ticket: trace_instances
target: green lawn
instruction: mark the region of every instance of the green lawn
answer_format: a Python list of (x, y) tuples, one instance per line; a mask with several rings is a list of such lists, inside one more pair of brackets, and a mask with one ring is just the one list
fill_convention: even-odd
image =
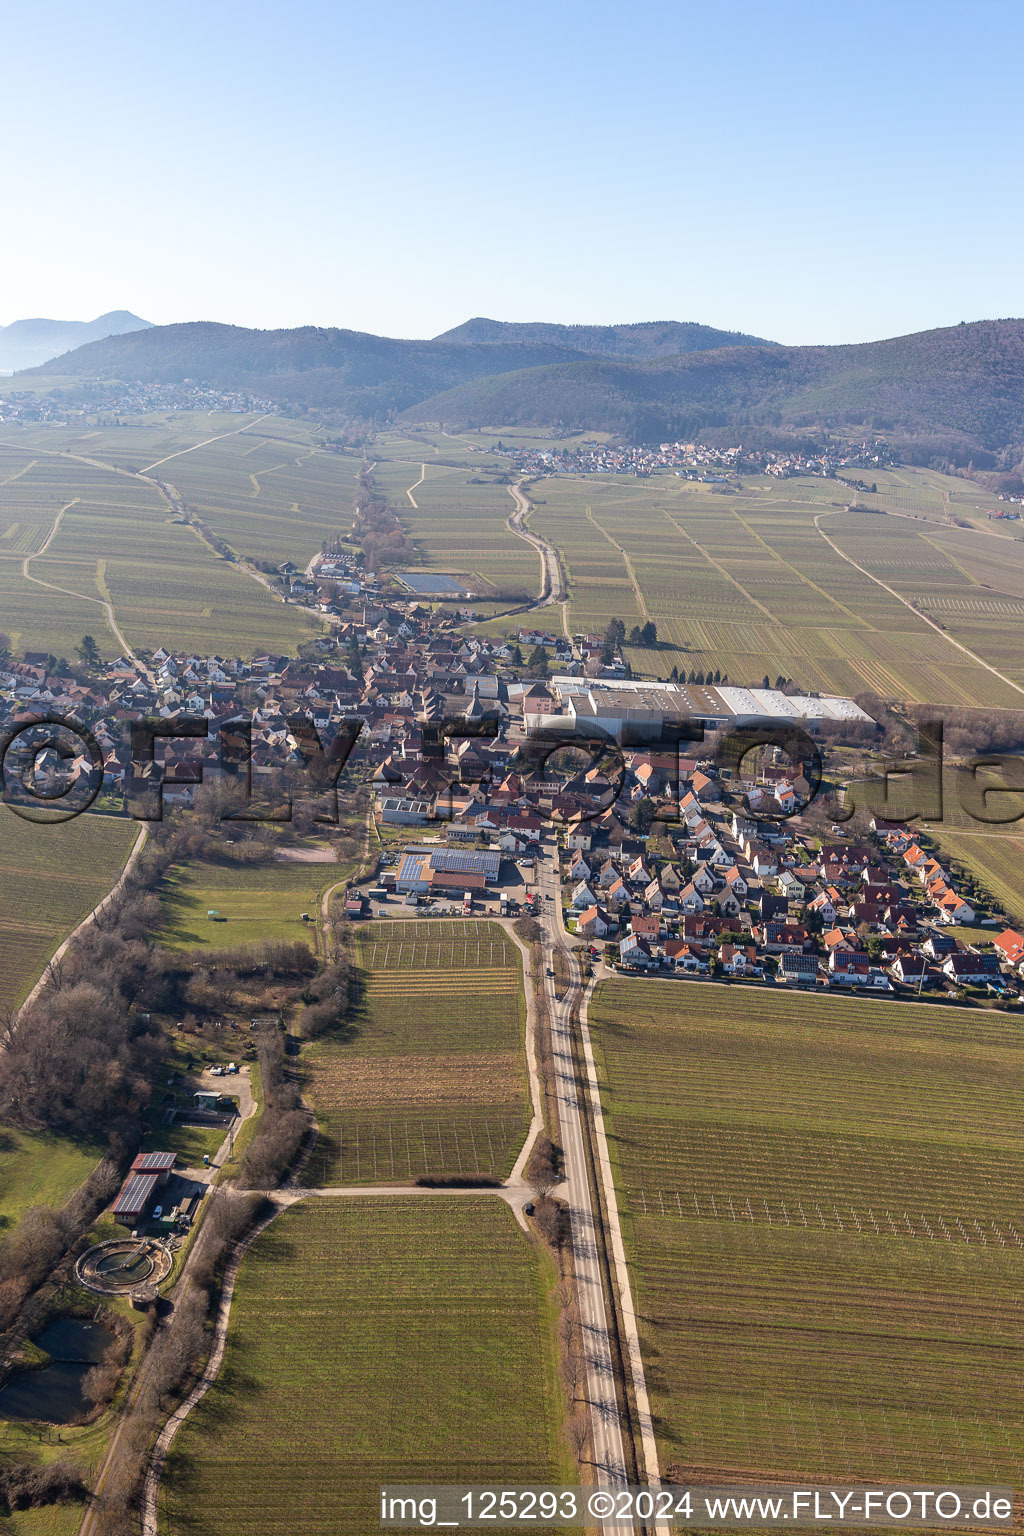
[(78, 1503), (48, 1506), (37, 1510), (21, 1511), (0, 1520), (0, 1530), (7, 1536), (77, 1536), (83, 1518), (85, 1505)]
[(0, 1126), (0, 1231), (12, 1225), (25, 1210), (36, 1205), (61, 1206), (88, 1176), (102, 1155), (102, 1147), (98, 1144), (74, 1141), (52, 1133), (28, 1132), (9, 1126)]
[(221, 1377), (179, 1433), (163, 1481), (161, 1530), (168, 1536), (235, 1536), (252, 1529), (264, 1536), (342, 1536), (376, 1529), (379, 1485), (392, 1481), (480, 1482), (497, 1477), (512, 1485), (554, 1478), (571, 1481), (558, 1434), (564, 1410), (555, 1370), (550, 1291), (556, 1281), (552, 1265), (525, 1240), (502, 1201), (486, 1197), (308, 1200), (275, 1220), (243, 1263), (233, 1307), (228, 1349)]
[(304, 1056), (304, 1093), (316, 1111), (322, 1133), (306, 1173), (311, 1182), (322, 1184), (412, 1182), (422, 1174), (507, 1176), (523, 1143), (530, 1119), (524, 1044), (525, 1007), (519, 951), (498, 926), (486, 920), (379, 921), (361, 926), (357, 943), (358, 989), (344, 1033), (309, 1046)]
[(1019, 1322), (1024, 1255), (1019, 1189), (1024, 1058), (1019, 1026), (1004, 1016), (892, 1003), (826, 999), (675, 983), (613, 981), (600, 985), (591, 1012), (662, 1463), (676, 1477), (763, 1477), (898, 1481), (909, 1477), (1015, 1484), (1024, 1465), (1024, 1353)]
[[(301, 940), (314, 947), (321, 892), (344, 876), (342, 866), (331, 863), (303, 863), (272, 860), (262, 864), (241, 866), (199, 861), (174, 870), (164, 881), (160, 893), (165, 915), (164, 925), (157, 938), (171, 948), (232, 947), (268, 939)], [(211, 909), (219, 913), (219, 920), (206, 916)], [(308, 911), (311, 921), (304, 923), (300, 915)]]

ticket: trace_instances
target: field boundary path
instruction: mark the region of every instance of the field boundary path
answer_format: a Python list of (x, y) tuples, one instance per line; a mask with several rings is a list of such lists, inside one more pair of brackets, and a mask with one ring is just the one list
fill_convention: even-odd
[[(173, 1440), (184, 1421), (215, 1383), (220, 1373), (226, 1351), (231, 1308), (236, 1282), (244, 1257), (254, 1242), (280, 1213), (304, 1197), (304, 1192), (287, 1188), (267, 1194), (273, 1208), (235, 1247), (225, 1266), (222, 1282), (211, 1350), (201, 1375), (189, 1393), (166, 1420), (151, 1452), (143, 1493), (142, 1524), (143, 1536), (159, 1536), (159, 1488), (164, 1466)], [(84, 1521), (79, 1536), (89, 1536)]]
[(123, 654), (141, 668), (142, 664), (118, 625), (112, 603), (109, 599), (76, 592), (32, 575), (29, 569), (30, 562), (44, 555), (58, 532), (65, 513), (79, 501), (80, 497), (75, 497), (59, 509), (48, 534), (40, 549), (26, 556), (22, 563), (22, 574), (25, 579), (44, 588), (100, 605), (104, 610), (108, 626), (123, 650)]
[(41, 975), (19, 1008), (19, 1013), (30, 1005), (40, 993), (46, 981), (50, 968), (61, 960), (76, 937), (94, 922), (131, 875), (148, 838), (148, 827), (144, 823), (139, 829), (137, 838), (115, 883), (91, 911), (74, 928), (57, 948), (47, 963)]
[(418, 510), (418, 504), (413, 495), (414, 490), (418, 488), (426, 480), (426, 464), (422, 463), (420, 467), (421, 471), (419, 479), (414, 482), (405, 492), (413, 508)]
[(585, 512), (586, 517), (617, 553), (621, 558), (634, 591), (640, 613), (644, 620), (648, 620), (650, 616), (642, 589), (635, 572), (630, 556), (622, 545), (606, 530), (593, 513), (592, 506), (587, 505)]
[(268, 418), (272, 413), (265, 411), (240, 427), (227, 432), (214, 435), (207, 439), (159, 459), (138, 472), (142, 476), (148, 475), (150, 471), (173, 459), (195, 451), (217, 441), (244, 433), (261, 421)]
[(820, 527), (820, 517), (837, 513), (823, 513), (814, 516), (814, 525), (818, 533), (844, 561), (888, 593), (944, 639), (948, 643), (995, 676), (1007, 686), (1023, 696), (1024, 687), (1015, 683), (996, 668), (951, 636), (938, 624), (897, 591), (850, 557)]

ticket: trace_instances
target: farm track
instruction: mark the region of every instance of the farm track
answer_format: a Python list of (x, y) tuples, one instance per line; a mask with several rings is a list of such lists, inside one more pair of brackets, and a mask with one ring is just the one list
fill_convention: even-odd
[(588, 505), (586, 509), (586, 517), (621, 557), (630, 581), (633, 587), (640, 613), (645, 621), (649, 619), (650, 615), (643, 592), (630, 557), (625, 549), (603, 526), (594, 515), (592, 507)]
[[(152, 486), (168, 506), (173, 515), (183, 518), (196, 537), (220, 559), (220, 554), (202, 530), (186, 515), (184, 500), (174, 486), (144, 471), (137, 472), (86, 455), (65, 450), (36, 450), (47, 457), (72, 460), (102, 471)], [(118, 626), (112, 602), (60, 587), (32, 576), (26, 569), (29, 560), (36, 558), (46, 549), (57, 530), (55, 525), (42, 550), (23, 561), (23, 575), (37, 584), (76, 598), (97, 603), (105, 609), (108, 623), (124, 653), (152, 682), (152, 675), (138, 657)], [(234, 551), (236, 567), (267, 590), (272, 597), (279, 598), (270, 581), (248, 561)], [(260, 417), (235, 431), (207, 440), (211, 442), (237, 435), (255, 425), (265, 417)], [(195, 444), (167, 458), (175, 458), (205, 445)], [(308, 565), (306, 574), (311, 574), (319, 555), (315, 555)], [(6, 440), (0, 440), (0, 446), (19, 447)], [(58, 515), (58, 519), (78, 498), (74, 498)], [(157, 465), (168, 461), (163, 458)]]
[(267, 419), (271, 413), (265, 412), (238, 428), (226, 433), (221, 433), (164, 457), (145, 467), (139, 474), (144, 477), (148, 475), (150, 471), (171, 460), (193, 452), (212, 443), (243, 434), (263, 420)]
[(414, 497), (413, 492), (426, 480), (426, 463), (420, 465), (421, 470), (420, 477), (407, 489), (406, 494), (413, 508), (418, 510), (418, 504)]
[(25, 579), (44, 588), (97, 604), (103, 608), (107, 623), (117, 642), (122, 648), (123, 654), (141, 668), (142, 664), (118, 625), (112, 603), (109, 598), (97, 597), (73, 591), (30, 574), (29, 566), (32, 561), (44, 556), (58, 532), (65, 513), (81, 499), (77, 496), (60, 508), (41, 548), (33, 554), (26, 556), (22, 563), (22, 574)]
[(746, 601), (756, 608), (776, 627), (779, 622), (777, 616), (757, 599), (752, 596), (721, 562), (711, 555), (705, 547), (699, 543), (671, 513), (664, 509), (664, 515), (676, 529), (702, 556), (711, 565), (743, 596)]
[(996, 668), (946, 632), (941, 626), (917, 608), (912, 602), (846, 554), (825, 532), (820, 525), (820, 517), (836, 513), (820, 513), (813, 518), (814, 525), (819, 534), (844, 561), (885, 591), (943, 638), (948, 643), (993, 675), (1009, 688), (1024, 696), (1024, 687), (1015, 683)]

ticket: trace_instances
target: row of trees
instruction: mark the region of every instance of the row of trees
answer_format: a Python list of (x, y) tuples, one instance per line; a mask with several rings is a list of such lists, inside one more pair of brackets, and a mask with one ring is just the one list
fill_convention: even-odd
[(414, 557), (415, 551), (402, 526), (385, 499), (375, 493), (373, 478), (367, 466), (360, 470), (354, 502), (356, 516), (353, 525), (353, 536), (362, 547), (366, 569), (376, 571), (385, 565), (409, 563)]

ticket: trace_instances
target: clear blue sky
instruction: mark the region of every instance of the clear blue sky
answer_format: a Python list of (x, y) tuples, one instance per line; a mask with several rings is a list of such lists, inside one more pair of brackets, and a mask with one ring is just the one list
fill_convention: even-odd
[(159, 323), (206, 318), (264, 327), (314, 323), (428, 337), (473, 315), (567, 321), (696, 320), (796, 343), (871, 339), (974, 318), (1024, 314), (1021, 83), (1024, 12), (1014, 3), (875, 3), (550, 0), (339, 3), (179, 0), (161, 5), (54, 1), (6, 9), (0, 28), (4, 62), (0, 322), (37, 314), (80, 319), (123, 306)]

